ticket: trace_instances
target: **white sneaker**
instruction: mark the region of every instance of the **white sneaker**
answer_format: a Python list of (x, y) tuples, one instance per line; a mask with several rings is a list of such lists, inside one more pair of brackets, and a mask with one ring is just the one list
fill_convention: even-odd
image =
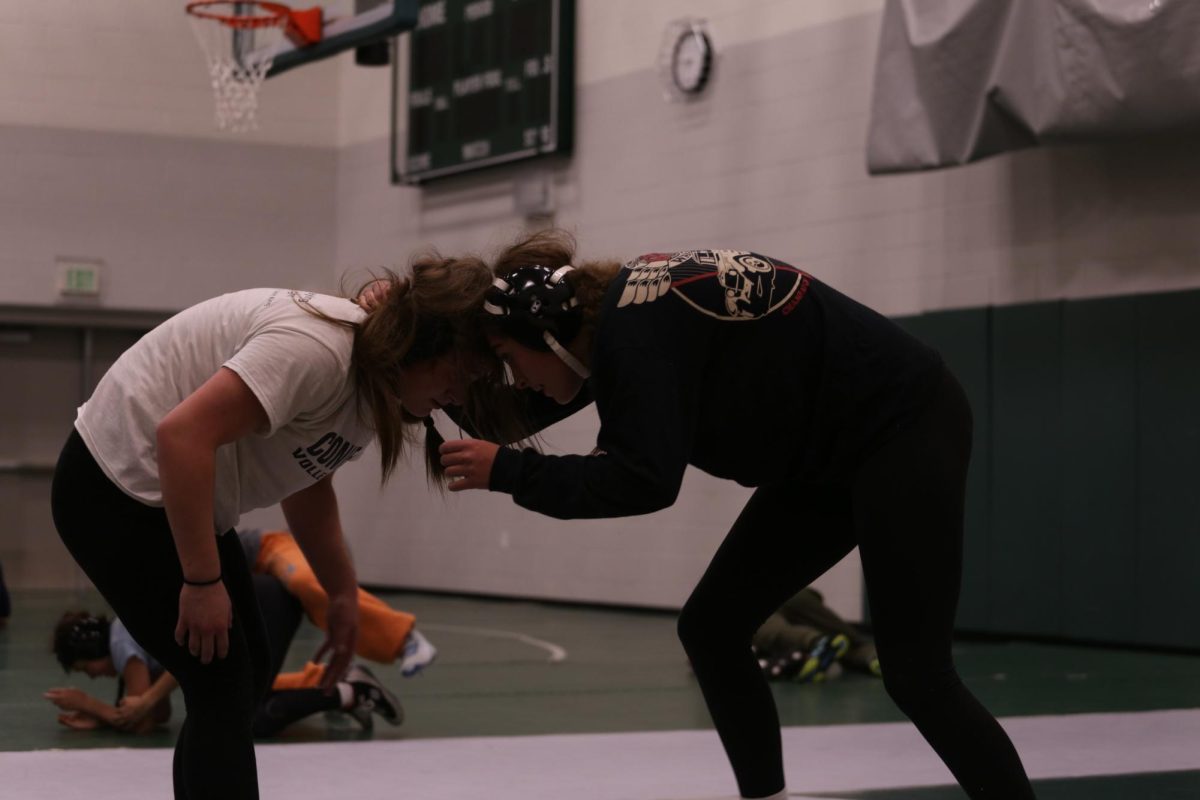
[(406, 639), (400, 664), (401, 673), (405, 677), (413, 677), (435, 660), (438, 650), (414, 627)]

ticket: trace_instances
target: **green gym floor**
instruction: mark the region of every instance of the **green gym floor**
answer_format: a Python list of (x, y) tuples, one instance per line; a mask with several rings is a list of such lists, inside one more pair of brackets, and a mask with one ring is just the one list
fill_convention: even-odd
[[(393, 666), (372, 668), (401, 698), (408, 718), (400, 728), (380, 724), (368, 735), (342, 715), (317, 715), (290, 728), (277, 742), (304, 746), (365, 741), (395, 743), (391, 758), (430, 752), (436, 740), (492, 741), (499, 749), (529, 747), (563, 768), (556, 743), (642, 742), (634, 749), (648, 754), (656, 747), (701, 747), (719, 761), (719, 745), (675, 635), (673, 614), (391, 592), (382, 595), (391, 605), (416, 613), (419, 626), (441, 651), (437, 662), (419, 677), (404, 680)], [(1132, 798), (1200, 798), (1200, 714), (1139, 714), (1200, 708), (1200, 657), (1028, 643), (967, 642), (955, 648), (960, 674), (983, 703), (1003, 720), (1023, 754), (1042, 800), (1124, 800)], [(871, 748), (873, 740), (907, 743), (914, 735), (895, 709), (876, 678), (850, 673), (817, 685), (774, 685), (784, 733), (789, 785), (794, 797), (936, 800), (965, 797), (935, 765), (889, 784), (886, 775), (866, 777), (874, 764), (884, 772), (890, 743)], [(27, 591), (14, 593), (14, 617), (0, 635), (0, 776), (0, 789), (14, 770), (34, 770), (52, 756), (67, 768), (69, 753), (31, 755), (35, 751), (126, 748), (161, 749), (173, 746), (180, 711), (165, 730), (139, 738), (110, 732), (75, 733), (58, 725), (43, 690), (71, 684), (107, 700), (115, 695), (115, 681), (63, 675), (48, 649), (53, 622), (68, 608), (104, 609), (95, 595)], [(1175, 754), (1139, 767), (1127, 743), (1107, 736), (1126, 722), (1138, 726), (1130, 738), (1151, 752)], [(289, 656), (288, 665), (298, 665), (319, 646), (320, 633), (305, 622)], [(844, 738), (838, 762), (825, 754), (805, 759), (814, 742), (833, 744)], [(731, 778), (706, 791), (680, 791), (679, 798), (733, 794)], [(666, 732), (647, 739), (564, 736), (586, 734), (641, 734)], [(823, 773), (862, 769), (862, 781)], [(656, 785), (646, 789), (646, 799), (672, 796)], [(1056, 744), (1049, 748), (1024, 744), (1040, 736)], [(1083, 737), (1060, 755), (1053, 748)], [(919, 742), (916, 759), (928, 762)], [(270, 753), (310, 751), (284, 747)], [(497, 788), (485, 796), (508, 796)]]

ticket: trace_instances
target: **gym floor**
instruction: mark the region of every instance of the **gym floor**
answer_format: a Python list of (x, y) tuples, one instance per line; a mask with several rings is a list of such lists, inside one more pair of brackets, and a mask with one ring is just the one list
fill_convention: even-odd
[[(439, 659), (421, 676), (404, 680), (393, 666), (373, 669), (401, 698), (408, 718), (400, 728), (379, 724), (367, 735), (344, 715), (312, 716), (258, 751), (263, 797), (396, 797), (400, 786), (420, 797), (687, 799), (737, 796), (731, 775), (674, 632), (673, 614), (391, 592), (382, 595), (391, 605), (416, 613), (419, 626), (440, 649)], [(1024, 643), (964, 642), (956, 647), (961, 676), (1012, 734), (1043, 800), (1127, 800), (1131, 798), (1200, 798), (1200, 656)], [(67, 797), (86, 780), (89, 798), (164, 796), (170, 781), (170, 752), (178, 724), (180, 699), (170, 727), (143, 737), (70, 731), (55, 723), (55, 710), (40, 694), (52, 686), (74, 685), (106, 699), (115, 695), (116, 681), (63, 675), (48, 649), (53, 623), (66, 608), (104, 609), (97, 595), (27, 590), (14, 593), (14, 617), (0, 635), (0, 772), (5, 798)], [(887, 800), (946, 800), (965, 796), (872, 677), (850, 673), (817, 685), (776, 685), (791, 797)], [(287, 662), (298, 666), (320, 643), (321, 633), (304, 623)]]

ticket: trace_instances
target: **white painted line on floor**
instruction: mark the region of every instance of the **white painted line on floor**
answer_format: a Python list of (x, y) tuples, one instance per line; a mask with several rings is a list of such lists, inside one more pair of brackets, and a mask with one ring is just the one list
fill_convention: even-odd
[(550, 653), (549, 662), (561, 662), (566, 660), (567, 656), (566, 649), (556, 644), (521, 633), (495, 629), (467, 627), (450, 625), (420, 623), (420, 629), (424, 631), (440, 631), (497, 638), (504, 638), (516, 640), (540, 649), (544, 649)]

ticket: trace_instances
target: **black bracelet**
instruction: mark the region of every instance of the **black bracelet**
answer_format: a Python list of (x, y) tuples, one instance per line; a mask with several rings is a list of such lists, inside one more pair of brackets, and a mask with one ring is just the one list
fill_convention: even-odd
[(220, 574), (215, 578), (208, 581), (193, 581), (186, 578), (186, 575), (183, 579), (183, 583), (189, 586), (201, 587), (208, 586), (221, 582), (223, 576)]

